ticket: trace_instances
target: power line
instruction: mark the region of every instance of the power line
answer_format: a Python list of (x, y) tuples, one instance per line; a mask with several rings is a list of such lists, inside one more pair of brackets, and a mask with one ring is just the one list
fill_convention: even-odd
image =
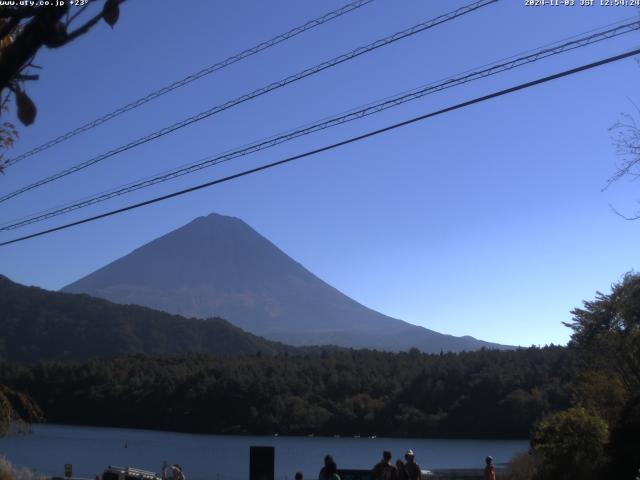
[(159, 202), (242, 177), (327, 151), (356, 142), (440, 115), (522, 90), (614, 62), (640, 54), (640, 48), (634, 50), (577, 67), (501, 90), (448, 107), (403, 121), (398, 123), (338, 142), (277, 161), (185, 189), (121, 208), (73, 222), (0, 243), (0, 246), (4, 246), (76, 226)]
[(318, 73), (397, 41), (424, 31), (499, 1), (500, 0), (480, 0), (433, 19), (419, 24), (397, 33), (356, 49), (298, 73), (217, 106), (145, 136), (93, 158), (0, 197), (1, 203), (28, 191), (64, 177), (102, 161), (108, 158), (173, 132), (252, 99), (307, 77)]
[(28, 151), (5, 162), (5, 168), (36, 154), (46, 150), (79, 134), (96, 127), (131, 110), (139, 107), (157, 98), (197, 80), (290, 39), (302, 33), (340, 17), (370, 3), (375, 0), (357, 0), (307, 22), (286, 32), (207, 67), (199, 71), (165, 86), (96, 119), (69, 131)]
[(492, 65), (486, 68), (463, 75), (454, 76), (438, 83), (433, 83), (383, 100), (377, 103), (307, 125), (291, 131), (221, 154), (135, 182), (62, 206), (0, 225), (0, 231), (8, 231), (46, 220), (78, 209), (83, 208), (160, 183), (168, 181), (227, 161), (272, 147), (315, 132), (360, 119), (446, 89), (501, 73), (508, 70), (593, 44), (598, 42), (632, 32), (640, 29), (640, 21), (635, 21), (586, 36), (558, 45), (533, 51), (527, 55), (509, 57), (508, 61)]

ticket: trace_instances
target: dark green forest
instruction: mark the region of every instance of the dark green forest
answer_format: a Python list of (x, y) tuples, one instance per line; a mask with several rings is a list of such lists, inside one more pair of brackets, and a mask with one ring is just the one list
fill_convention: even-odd
[(54, 292), (35, 287), (28, 287), (15, 283), (0, 275), (0, 360), (31, 362), (42, 360), (79, 360), (98, 357), (111, 357), (137, 353), (160, 354), (176, 354), (190, 352), (200, 352), (235, 355), (261, 352), (266, 355), (288, 352), (297, 352), (296, 348), (253, 335), (219, 318), (205, 320), (178, 316), (135, 305), (121, 305), (86, 295)]
[(534, 422), (546, 414), (570, 406), (572, 392), (568, 385), (575, 376), (575, 359), (571, 350), (559, 346), (508, 351), (483, 351), (458, 354), (428, 355), (415, 350), (400, 354), (365, 351), (330, 352), (323, 355), (219, 357), (195, 354), (172, 357), (159, 357), (136, 355), (108, 360), (94, 360), (84, 363), (47, 362), (28, 366), (4, 363), (0, 367), (0, 382), (31, 395), (50, 422), (134, 427), (195, 432), (315, 435), (369, 435), (498, 438), (527, 438)]

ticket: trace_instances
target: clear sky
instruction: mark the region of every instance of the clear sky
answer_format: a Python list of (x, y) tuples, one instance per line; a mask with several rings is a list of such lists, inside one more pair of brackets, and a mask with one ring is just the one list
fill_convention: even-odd
[[(389, 315), (445, 333), (516, 345), (567, 343), (570, 332), (561, 322), (570, 320), (570, 311), (640, 265), (640, 222), (627, 222), (611, 212), (610, 203), (625, 213), (637, 209), (640, 185), (623, 180), (602, 192), (618, 161), (607, 129), (639, 100), (640, 67), (630, 59), (442, 116), (336, 150), (183, 197), (54, 234), (0, 248), (0, 272), (18, 282), (56, 290), (201, 215), (213, 212), (239, 217), (325, 281), (364, 304)], [(526, 7), (523, 0), (503, 1), (269, 94), (0, 205), (1, 223), (65, 203), (512, 55), (637, 15), (639, 9), (628, 7)], [(340, 6), (344, 1), (130, 1), (122, 6), (120, 20), (113, 31), (103, 23), (69, 46), (37, 55), (41, 79), (27, 86), (40, 111), (34, 126), (20, 129), (20, 140), (11, 154), (18, 154), (162, 86)], [(0, 179), (0, 193), (8, 192), (172, 123), (352, 49), (469, 3), (463, 1), (379, 0), (355, 12), (201, 80), (12, 167)], [(88, 216), (291, 155), (502, 88), (640, 46), (640, 34), (635, 33), (418, 100), (386, 112), (28, 228), (0, 234), (0, 241)]]

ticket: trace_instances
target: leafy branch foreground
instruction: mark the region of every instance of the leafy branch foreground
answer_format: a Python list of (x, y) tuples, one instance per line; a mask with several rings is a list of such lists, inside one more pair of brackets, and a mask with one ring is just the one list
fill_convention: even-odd
[(14, 465), (4, 456), (0, 456), (0, 480), (45, 480), (45, 476), (36, 474), (35, 472), (27, 468), (21, 468)]
[(597, 293), (595, 300), (584, 302), (584, 307), (573, 310), (573, 321), (565, 324), (574, 331), (569, 348), (575, 349), (579, 362), (578, 374), (574, 380), (574, 392), (572, 406), (568, 409), (550, 415), (536, 423), (531, 439), (531, 452), (515, 460), (511, 466), (511, 478), (520, 480), (569, 479), (579, 478), (583, 480), (607, 478), (635, 480), (640, 473), (640, 355), (640, 275), (630, 272), (618, 283), (613, 285), (610, 294)]

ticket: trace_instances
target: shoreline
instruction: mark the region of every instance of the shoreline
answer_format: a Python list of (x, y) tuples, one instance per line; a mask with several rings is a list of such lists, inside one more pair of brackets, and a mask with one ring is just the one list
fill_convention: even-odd
[(277, 480), (292, 480), (295, 471), (303, 471), (310, 480), (318, 473), (325, 455), (332, 454), (341, 470), (374, 468), (383, 450), (389, 450), (399, 459), (409, 449), (416, 451), (416, 459), (422, 469), (439, 473), (453, 470), (460, 474), (483, 467), (485, 455), (493, 455), (497, 468), (529, 448), (529, 441), (495, 440), (376, 438), (329, 437), (257, 436), (194, 434), (162, 431), (125, 429), (113, 427), (95, 427), (40, 423), (32, 425), (32, 434), (0, 439), (0, 454), (5, 454), (14, 464), (28, 466), (39, 474), (51, 477), (64, 475), (64, 463), (72, 463), (74, 476), (93, 479), (109, 465), (127, 466), (159, 472), (164, 461), (183, 465), (188, 480), (210, 480), (219, 474), (220, 478), (249, 478), (250, 446), (272, 446), (275, 450), (275, 471)]
[(446, 441), (505, 441), (530, 442), (530, 438), (502, 437), (444, 436), (440, 437), (424, 436), (390, 436), (384, 434), (366, 435), (355, 434), (351, 435), (333, 434), (335, 435), (313, 434), (288, 434), (273, 433), (269, 434), (261, 433), (217, 432), (189, 431), (185, 430), (169, 430), (161, 428), (147, 428), (135, 426), (110, 425), (104, 424), (62, 423), (54, 422), (32, 422), (30, 426), (66, 427), (93, 428), (147, 432), (163, 433), (183, 435), (192, 435), (213, 436), (236, 437), (296, 438), (339, 439), (384, 440), (423, 440)]

